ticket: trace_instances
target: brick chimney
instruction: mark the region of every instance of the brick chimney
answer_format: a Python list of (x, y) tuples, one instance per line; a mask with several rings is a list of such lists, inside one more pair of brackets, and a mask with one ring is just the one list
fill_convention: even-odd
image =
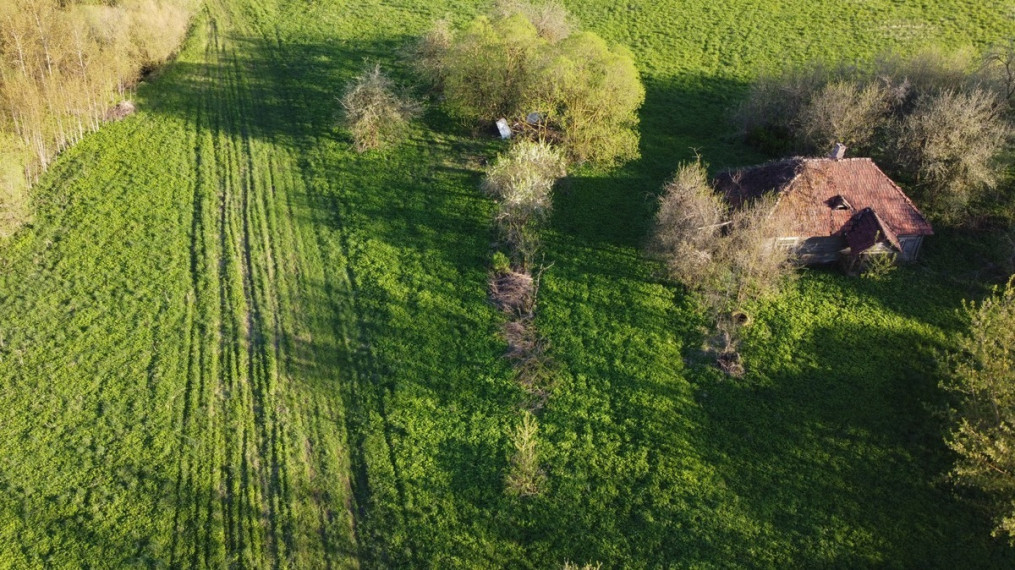
[(831, 152), (829, 158), (836, 160), (840, 160), (844, 158), (847, 148), (846, 146), (840, 143), (836, 143)]

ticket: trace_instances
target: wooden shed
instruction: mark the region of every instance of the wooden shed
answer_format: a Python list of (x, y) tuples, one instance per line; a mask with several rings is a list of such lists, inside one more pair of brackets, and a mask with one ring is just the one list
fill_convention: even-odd
[(804, 158), (796, 157), (767, 164), (722, 172), (714, 181), (715, 186), (734, 208), (766, 193), (775, 192), (778, 197), (773, 215), (779, 216), (784, 235), (777, 240), (780, 246), (793, 248), (805, 263), (827, 263), (839, 260), (846, 256), (856, 258), (865, 254), (894, 252), (902, 262), (917, 259), (924, 237), (934, 232), (925, 217), (899, 187), (870, 158)]

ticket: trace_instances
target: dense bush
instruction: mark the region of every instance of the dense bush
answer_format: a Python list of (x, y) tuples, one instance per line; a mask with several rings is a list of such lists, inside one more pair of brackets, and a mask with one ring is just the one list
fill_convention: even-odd
[(378, 148), (395, 141), (400, 137), (409, 121), (420, 109), (418, 104), (410, 99), (395, 94), (395, 85), (380, 69), (379, 64), (374, 67), (354, 79), (347, 88), (340, 100), (343, 111), (343, 124), (352, 134), (356, 150), (360, 152)]
[(1000, 160), (1009, 140), (1011, 125), (1005, 113), (1008, 94), (1006, 67), (998, 63), (987, 67), (977, 66), (967, 53), (947, 54), (930, 51), (908, 58), (894, 56), (881, 59), (866, 69), (849, 66), (831, 68), (819, 66), (760, 78), (752, 88), (748, 101), (737, 111), (737, 120), (747, 139), (770, 150), (781, 149), (812, 154), (825, 154), (836, 141), (850, 145), (852, 154), (872, 156), (895, 177), (911, 185), (921, 205), (930, 215), (947, 222), (960, 222), (971, 214), (970, 208), (996, 184), (1004, 167)]
[[(573, 33), (569, 16), (557, 5), (540, 8), (521, 2), (502, 2), (491, 16), (480, 16), (458, 32), (450, 31), (446, 22), (439, 22), (420, 44), (418, 69), (443, 92), (446, 104), (453, 114), (471, 121), (492, 121), (502, 116), (533, 137), (561, 142), (571, 160), (608, 164), (638, 157), (637, 111), (644, 100), (645, 93), (631, 53), (624, 48), (610, 45), (591, 32)], [(540, 119), (533, 124), (527, 118), (536, 112)]]
[(1015, 452), (1015, 389), (1015, 281), (1010, 281), (1004, 290), (988, 298), (978, 305), (972, 302), (965, 306), (965, 311), (971, 321), (970, 332), (959, 339), (958, 350), (951, 358), (951, 378), (943, 386), (959, 398), (954, 413), (956, 423), (947, 440), (948, 446), (959, 455), (951, 476), (956, 483), (985, 491), (993, 503), (991, 507), (997, 522), (995, 535), (1006, 535), (1015, 546)]

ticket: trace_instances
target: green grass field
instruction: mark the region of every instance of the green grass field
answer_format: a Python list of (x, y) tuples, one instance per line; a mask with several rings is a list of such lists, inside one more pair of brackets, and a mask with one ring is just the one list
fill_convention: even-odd
[(941, 480), (951, 461), (942, 443), (936, 356), (964, 326), (955, 309), (986, 290), (981, 238), (944, 231), (925, 245), (926, 260), (877, 283), (813, 270), (782, 298), (757, 308), (745, 356), (750, 375), (731, 382), (698, 357), (703, 319), (683, 292), (657, 278), (657, 268), (639, 255), (659, 187), (696, 148), (715, 169), (764, 159), (736, 142), (723, 118), (758, 71), (815, 59), (866, 58), (886, 49), (987, 44), (1015, 34), (1010, 3), (947, 0), (816, 3), (788, 0), (567, 2), (584, 26), (634, 49), (649, 94), (642, 115), (642, 159), (615, 171), (580, 170), (561, 185), (545, 243), (548, 262), (537, 325), (550, 342), (561, 373), (539, 423), (547, 490), (526, 501), (504, 494), (511, 428), (525, 394), (513, 381), (498, 332), (502, 317), (485, 299), (494, 206), (477, 190), (482, 165), (503, 147), (431, 110), (396, 149), (358, 156), (334, 124), (342, 85), (374, 60), (409, 80), (404, 48), (438, 16), (463, 21), (484, 8), (462, 0), (209, 0), (178, 59), (138, 92), (140, 113), (103, 129), (63, 154), (34, 191), (35, 222), (0, 250), (0, 567), (316, 567), (560, 568), (566, 560), (615, 567), (1012, 567), (1015, 553), (990, 535), (988, 515)]

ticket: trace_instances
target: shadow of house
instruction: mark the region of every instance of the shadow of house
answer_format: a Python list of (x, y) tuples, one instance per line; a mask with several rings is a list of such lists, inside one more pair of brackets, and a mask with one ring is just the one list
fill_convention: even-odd
[(904, 192), (868, 158), (792, 158), (756, 166), (722, 172), (713, 183), (734, 209), (772, 191), (779, 196), (773, 211), (783, 229), (776, 245), (793, 249), (805, 264), (829, 263), (845, 259), (852, 265), (866, 256), (892, 253), (905, 262), (914, 261), (918, 256), (924, 236), (933, 234), (930, 224)]

